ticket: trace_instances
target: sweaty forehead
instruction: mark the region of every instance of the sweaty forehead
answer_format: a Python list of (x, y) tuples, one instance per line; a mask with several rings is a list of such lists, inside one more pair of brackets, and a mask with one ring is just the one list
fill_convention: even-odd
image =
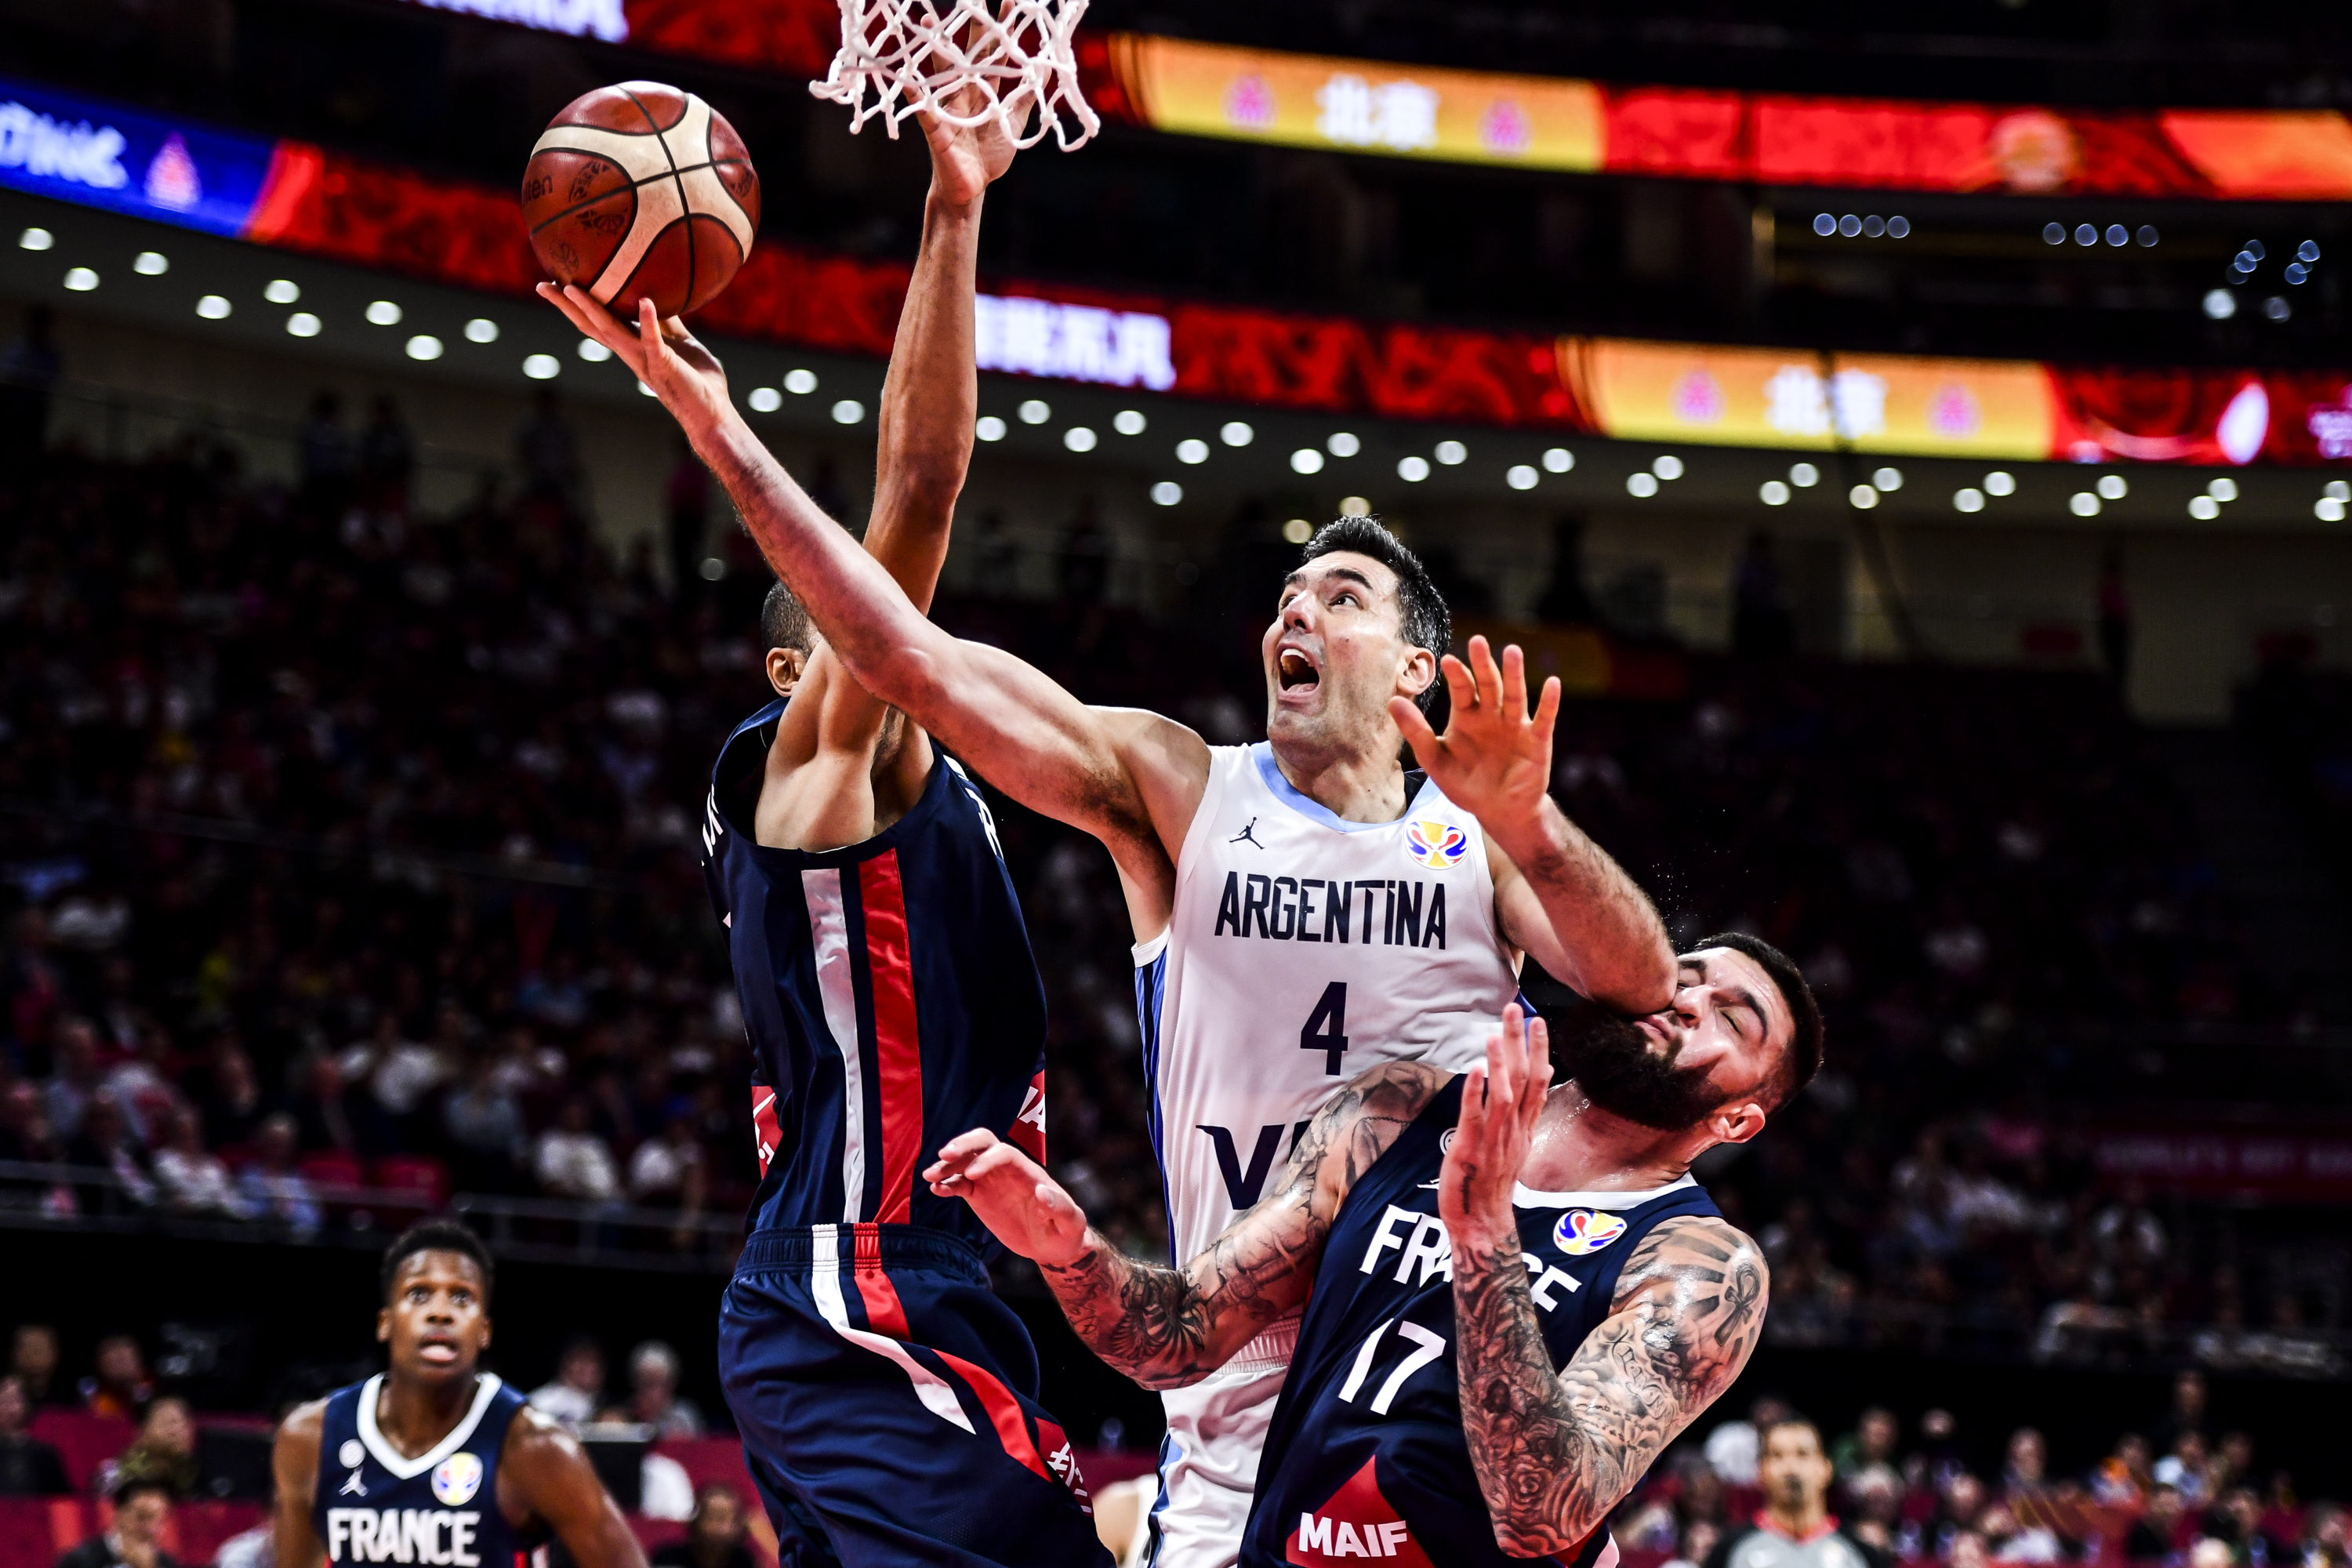
[(1335, 551), (1305, 563), (1286, 577), (1284, 589), (1316, 587), (1332, 577), (1365, 582), (1375, 595), (1384, 599), (1395, 595), (1400, 581), (1391, 568), (1368, 555), (1349, 551)]
[(1784, 1047), (1793, 1040), (1794, 1020), (1776, 983), (1753, 958), (1732, 948), (1700, 949), (1679, 956), (1678, 964), (1698, 967), (1706, 984), (1739, 989), (1753, 996), (1764, 1013), (1766, 1043)]

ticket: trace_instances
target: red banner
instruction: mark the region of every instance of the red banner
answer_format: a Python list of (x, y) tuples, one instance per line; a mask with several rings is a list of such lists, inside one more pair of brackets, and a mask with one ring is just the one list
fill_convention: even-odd
[[(1892, 356), (1828, 356), (1808, 351), (1737, 350), (1370, 322), (1057, 287), (994, 283), (992, 292), (1165, 317), (1176, 393), (1202, 398), (1331, 413), (1731, 445), (1832, 446), (1839, 437), (1867, 451), (2208, 464), (2352, 461), (2352, 373), (2102, 369)], [(282, 143), (247, 230), (248, 238), (318, 256), (497, 293), (526, 294), (541, 277), (509, 193), (443, 182), (290, 142)], [(721, 334), (851, 354), (887, 356), (908, 281), (908, 267), (761, 241), (730, 288), (698, 314), (698, 322)]]

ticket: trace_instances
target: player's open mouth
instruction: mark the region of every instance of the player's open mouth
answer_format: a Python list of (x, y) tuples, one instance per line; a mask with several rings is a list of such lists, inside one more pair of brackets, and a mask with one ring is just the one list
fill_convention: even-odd
[(428, 1339), (420, 1342), (418, 1352), (419, 1359), (431, 1364), (451, 1364), (458, 1358), (457, 1349), (454, 1342), (443, 1339)]
[(1286, 691), (1297, 689), (1313, 688), (1319, 685), (1319, 674), (1306, 655), (1294, 648), (1283, 648), (1276, 657), (1280, 689)]

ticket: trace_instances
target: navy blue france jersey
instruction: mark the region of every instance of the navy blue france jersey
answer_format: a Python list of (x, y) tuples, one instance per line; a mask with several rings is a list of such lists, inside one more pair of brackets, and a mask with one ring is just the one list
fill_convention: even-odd
[(836, 851), (809, 852), (760, 847), (752, 832), (758, 795), (783, 700), (756, 711), (730, 736), (713, 770), (701, 837), (705, 879), (728, 939), (755, 1068), (751, 1089), (762, 1179), (746, 1228), (909, 1223), (949, 1233), (988, 1255), (996, 1244), (961, 1200), (935, 1197), (919, 1174), (947, 1140), (971, 1128), (987, 1128), (1045, 1160), (1044, 991), (991, 815), (961, 766), (939, 750), (920, 799), (905, 816), (871, 838)]
[[(1513, 1563), (1496, 1546), (1464, 1433), (1456, 1375), (1450, 1236), (1437, 1215), (1437, 1176), (1457, 1118), (1465, 1078), (1455, 1077), (1363, 1175), (1344, 1201), (1324, 1251), (1270, 1433), (1241, 1553), (1243, 1568), (1383, 1559), (1404, 1568)], [(1662, 1219), (1718, 1214), (1706, 1192), (1688, 1178), (1649, 1193), (1546, 1194), (1520, 1186), (1515, 1196), (1520, 1238), (1547, 1347), (1557, 1370), (1608, 1315), (1624, 1260)], [(1573, 1551), (1547, 1560), (1579, 1568), (1612, 1568), (1617, 1552), (1604, 1526)]]
[(402, 1457), (381, 1435), (374, 1418), (383, 1375), (333, 1392), (326, 1404), (312, 1510), (314, 1530), (331, 1564), (446, 1564), (452, 1568), (520, 1568), (544, 1535), (526, 1539), (506, 1519), (496, 1501), (498, 1466), (510, 1425), (526, 1400), (491, 1373), (481, 1373), (471, 1406), (449, 1434), (429, 1452), (412, 1459)]

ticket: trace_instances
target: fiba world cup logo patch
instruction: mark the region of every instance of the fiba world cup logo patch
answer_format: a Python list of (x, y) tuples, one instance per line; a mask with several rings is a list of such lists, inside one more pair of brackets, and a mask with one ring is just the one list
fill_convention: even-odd
[(460, 1452), (445, 1460), (432, 1472), (431, 1486), (435, 1496), (444, 1505), (455, 1507), (467, 1503), (476, 1496), (484, 1477), (484, 1467), (479, 1458), (469, 1452)]
[(1556, 1226), (1554, 1239), (1562, 1251), (1571, 1257), (1585, 1256), (1599, 1251), (1623, 1235), (1629, 1226), (1622, 1216), (1601, 1211), (1573, 1209), (1565, 1214)]
[(1467, 852), (1469, 840), (1465, 831), (1455, 826), (1433, 819), (1414, 819), (1406, 825), (1406, 843), (1409, 853), (1417, 863), (1433, 869), (1444, 870), (1458, 865)]

